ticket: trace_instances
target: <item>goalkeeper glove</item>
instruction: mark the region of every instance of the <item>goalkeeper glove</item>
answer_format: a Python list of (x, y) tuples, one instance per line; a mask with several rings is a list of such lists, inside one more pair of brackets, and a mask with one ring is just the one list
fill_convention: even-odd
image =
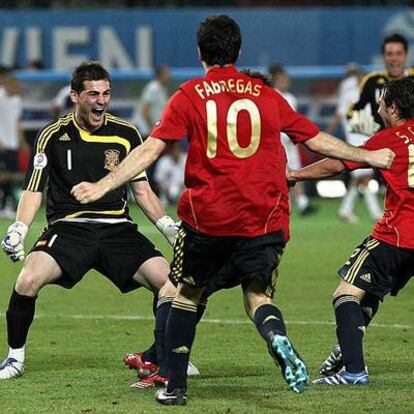
[(173, 247), (177, 237), (180, 224), (180, 222), (174, 222), (174, 220), (170, 217), (166, 215), (157, 220), (155, 224), (157, 228), (164, 236)]
[(380, 124), (376, 123), (373, 116), (370, 114), (368, 114), (364, 109), (359, 111), (354, 111), (350, 120), (349, 121), (351, 132), (357, 133), (369, 136), (371, 136), (380, 129)]
[(23, 222), (17, 221), (8, 227), (7, 233), (2, 241), (1, 246), (4, 251), (9, 257), (12, 262), (22, 261), (25, 257), (24, 244), (24, 240), (28, 231), (28, 227)]

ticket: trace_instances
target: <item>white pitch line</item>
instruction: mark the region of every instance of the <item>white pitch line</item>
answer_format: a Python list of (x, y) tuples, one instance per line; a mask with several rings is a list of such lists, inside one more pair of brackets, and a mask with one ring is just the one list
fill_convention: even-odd
[[(151, 316), (129, 315), (84, 315), (80, 314), (64, 315), (56, 315), (40, 314), (35, 316), (35, 319), (57, 319), (80, 320), (103, 320), (128, 321), (153, 321), (155, 317)], [(210, 319), (206, 318), (201, 321), (202, 323), (233, 325), (247, 325), (252, 323), (249, 320), (227, 319)], [(310, 325), (331, 326), (335, 326), (335, 322), (325, 321), (286, 321), (286, 324), (293, 325)], [(414, 325), (392, 324), (387, 324), (371, 323), (370, 327), (378, 328), (399, 329), (414, 329)], [(3, 318), (5, 313), (0, 313)]]

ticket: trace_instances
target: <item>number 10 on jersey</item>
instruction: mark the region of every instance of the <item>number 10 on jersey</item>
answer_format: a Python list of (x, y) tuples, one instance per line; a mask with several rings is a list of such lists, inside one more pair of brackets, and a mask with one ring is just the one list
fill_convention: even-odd
[[(226, 135), (230, 150), (238, 158), (247, 158), (255, 154), (259, 146), (261, 135), (261, 121), (259, 109), (255, 103), (248, 99), (240, 99), (233, 102), (229, 107), (226, 118)], [(217, 125), (217, 106), (216, 102), (212, 100), (208, 100), (206, 104), (207, 122), (208, 135), (207, 140), (207, 157), (211, 159), (216, 157), (217, 153), (218, 130)], [(248, 147), (240, 147), (237, 136), (237, 128), (238, 114), (244, 110), (249, 114), (251, 125), (251, 129), (249, 143)]]

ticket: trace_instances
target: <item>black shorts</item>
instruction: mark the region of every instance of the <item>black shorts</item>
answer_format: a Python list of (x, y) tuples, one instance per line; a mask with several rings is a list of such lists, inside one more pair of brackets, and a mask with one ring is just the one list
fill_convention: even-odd
[(0, 151), (0, 172), (18, 172), (19, 170), (19, 164), (18, 151), (16, 150), (4, 150)]
[(279, 232), (257, 237), (238, 237), (232, 236), (218, 237), (206, 235), (195, 230), (183, 223), (179, 231), (177, 240), (174, 246), (174, 256), (171, 268), (170, 279), (174, 284), (183, 283), (196, 287), (207, 287), (203, 298), (210, 295), (215, 291), (236, 286), (241, 284), (244, 289), (254, 280), (258, 281), (263, 293), (273, 298), (278, 272), (278, 266), (285, 247), (285, 241), (283, 232)]
[(101, 223), (78, 223), (58, 222), (47, 228), (34, 245), (31, 251), (44, 251), (54, 258), (62, 270), (63, 276), (55, 283), (66, 288), (71, 288), (80, 281), (90, 269), (95, 269), (106, 277), (124, 293), (140, 287), (139, 283), (135, 281), (133, 277), (141, 265), (149, 259), (155, 257), (162, 257), (162, 255), (148, 239), (138, 231), (137, 226), (132, 223), (105, 224)]
[(369, 236), (355, 249), (350, 258), (338, 272), (343, 280), (377, 297), (381, 300), (388, 294), (396, 296), (399, 290), (405, 286), (414, 273), (414, 249), (404, 249), (386, 243)]

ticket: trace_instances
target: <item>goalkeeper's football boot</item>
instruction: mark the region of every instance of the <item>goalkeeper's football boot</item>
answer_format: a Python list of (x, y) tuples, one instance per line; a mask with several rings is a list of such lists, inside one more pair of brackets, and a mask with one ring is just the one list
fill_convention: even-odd
[(156, 372), (148, 376), (139, 376), (139, 380), (135, 383), (134, 383), (129, 387), (135, 388), (142, 389), (158, 387), (160, 386), (165, 387), (168, 385), (168, 377), (164, 376), (161, 375)]
[(187, 397), (186, 390), (177, 388), (170, 392), (168, 392), (167, 388), (162, 388), (156, 392), (155, 398), (157, 402), (163, 405), (170, 405), (185, 406), (187, 402)]
[(367, 371), (365, 370), (358, 373), (351, 373), (346, 371), (344, 366), (339, 372), (327, 377), (322, 377), (313, 381), (312, 383), (318, 385), (331, 385), (335, 386), (352, 385), (369, 385), (369, 376)]
[(138, 371), (140, 375), (145, 376), (150, 376), (158, 371), (158, 365), (147, 361), (144, 361), (143, 357), (144, 353), (137, 353), (133, 354), (129, 353), (126, 353), (123, 359), (125, 365), (129, 367), (130, 369), (134, 369)]
[(280, 366), (282, 374), (290, 389), (296, 393), (300, 393), (304, 391), (309, 381), (309, 377), (306, 366), (298, 354), (293, 347), (288, 337), (283, 335), (276, 334), (271, 336), (268, 342), (268, 349), (272, 357)]
[(343, 367), (343, 362), (342, 353), (339, 345), (337, 343), (333, 349), (331, 353), (325, 361), (320, 365), (319, 371), (320, 375), (325, 376), (330, 376), (339, 372)]
[[(127, 366), (131, 369), (139, 370), (140, 375), (148, 376), (158, 371), (158, 365), (144, 360), (144, 353), (140, 353), (132, 354), (128, 353), (124, 356), (123, 360), (126, 366)], [(189, 360), (187, 371), (187, 376), (195, 376), (200, 375), (198, 368)]]
[(0, 364), (0, 380), (9, 379), (20, 376), (23, 374), (24, 370), (24, 363), (16, 360), (16, 359), (9, 357)]

